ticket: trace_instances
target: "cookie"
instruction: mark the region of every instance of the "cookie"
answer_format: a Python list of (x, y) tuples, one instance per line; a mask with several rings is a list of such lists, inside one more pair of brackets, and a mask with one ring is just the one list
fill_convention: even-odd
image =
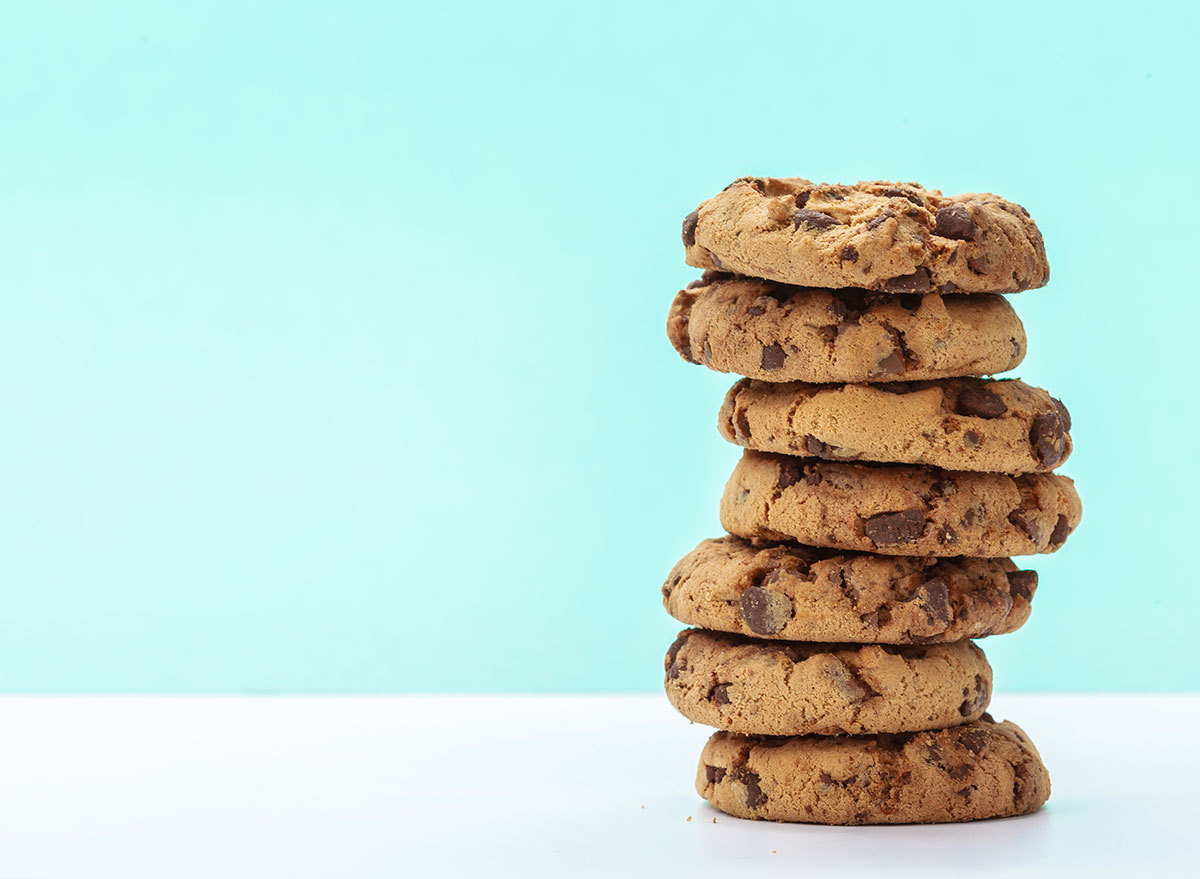
[(793, 544), (768, 543), (756, 545), (738, 537), (705, 540), (675, 565), (662, 587), (663, 606), (672, 617), (691, 626), (764, 638), (803, 641), (901, 644), (949, 642), (1015, 631), (1028, 619), (1039, 576), (1033, 570), (1020, 570), (1010, 559), (905, 557), (848, 552)]
[(903, 734), (844, 737), (760, 737), (721, 731), (714, 734), (703, 748), (696, 779), (697, 792), (719, 810), (741, 818), (843, 825), (958, 822), (1029, 814), (1040, 808), (1050, 796), (1050, 778), (1035, 747), (1019, 727), (1008, 721), (997, 723), (986, 712), (978, 721), (946, 729)]
[(967, 378), (908, 383), (829, 385), (797, 383), (778, 384), (745, 379), (734, 385), (725, 398), (717, 425), (725, 439), (751, 449), (839, 461), (863, 461), (927, 465), (956, 470), (1009, 473), (1045, 472), (1060, 466), (1071, 453), (1070, 416), (1064, 405), (1044, 391), (1017, 380), (990, 380)]
[(977, 719), (987, 707), (991, 695), (992, 671), (981, 649), (968, 640), (945, 644), (917, 645), (861, 645), (759, 640), (733, 634), (694, 629), (682, 632), (667, 652), (665, 686), (669, 702), (691, 721), (739, 733), (776, 735), (888, 733), (944, 728)]
[(990, 375), (1017, 367), (1026, 353), (1026, 336), (1021, 322), (1005, 297), (991, 294), (919, 295), (794, 287), (763, 280), (706, 272), (703, 278), (677, 294), (668, 315), (667, 336), (684, 360), (714, 369), (768, 381), (847, 382), (882, 382)]
[(1053, 473), (1009, 475), (942, 470), (923, 466), (831, 462), (746, 450), (727, 483), (721, 500), (720, 517), (724, 529), (735, 536), (773, 540), (794, 540), (804, 544), (904, 556), (958, 556), (997, 557), (1057, 551), (1080, 521), (1082, 510), (1072, 479)]
[(912, 184), (872, 181), (849, 185), (816, 184), (800, 178), (747, 178), (736, 181), (685, 218), (682, 229), (687, 264), (803, 286), (870, 289), (896, 293), (961, 292), (1011, 293), (1045, 285), (1050, 272), (1041, 235), (1025, 208), (988, 193), (949, 196)]

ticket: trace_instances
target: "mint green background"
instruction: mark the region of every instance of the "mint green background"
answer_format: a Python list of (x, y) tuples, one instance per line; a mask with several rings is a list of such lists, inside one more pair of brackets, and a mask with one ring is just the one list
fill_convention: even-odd
[(1186, 4), (737, 4), (641, 4), (145, 3), (37, 4), (6, 10), (0, 34), (0, 270), (4, 291), (0, 333), (0, 689), (12, 691), (216, 691), (655, 690), (674, 625), (659, 608), (658, 584), (677, 557), (717, 530), (717, 497), (738, 453), (714, 432), (716, 408), (731, 379), (682, 364), (662, 333), (672, 293), (697, 274), (682, 263), (678, 221), (698, 202), (742, 174), (915, 179), (950, 192), (992, 189), (1028, 206), (1044, 231), (1054, 271), (1051, 287), (1015, 298), (1032, 344), (1018, 375), (1061, 396), (1073, 410), (1078, 450), (1066, 468), (1085, 496), (1086, 520), (1063, 552), (1035, 562), (1043, 578), (1032, 622), (1018, 634), (985, 642), (1003, 689), (1176, 690), (1200, 686), (1195, 575), (1197, 254), (1196, 12)]

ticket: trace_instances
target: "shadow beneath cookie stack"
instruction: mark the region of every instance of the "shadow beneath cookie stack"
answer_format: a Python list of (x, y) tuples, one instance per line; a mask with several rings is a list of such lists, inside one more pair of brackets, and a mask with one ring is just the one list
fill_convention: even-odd
[(1024, 208), (989, 194), (946, 196), (911, 184), (817, 185), (803, 179), (743, 178), (702, 204), (682, 224), (687, 263), (705, 269), (704, 277), (678, 293), (669, 313), (667, 335), (684, 360), (741, 376), (720, 407), (719, 432), (745, 449), (720, 499), (724, 536), (703, 541), (673, 568), (661, 590), (666, 611), (688, 626), (667, 651), (665, 686), (669, 700), (687, 719), (718, 728), (700, 754), (696, 790), (716, 808), (742, 818), (834, 824), (950, 822), (1028, 814), (1048, 800), (1051, 782), (1036, 749), (1017, 725), (988, 715), (993, 672), (975, 639), (1014, 631), (1027, 621), (1039, 578), (1007, 557), (1057, 551), (1079, 523), (1082, 509), (1072, 481), (1053, 472), (1072, 452), (1068, 409), (1044, 391), (1015, 380), (984, 378), (1017, 366), (1025, 356), (1025, 331), (1005, 295), (1046, 284), (1048, 267), (1040, 233)]

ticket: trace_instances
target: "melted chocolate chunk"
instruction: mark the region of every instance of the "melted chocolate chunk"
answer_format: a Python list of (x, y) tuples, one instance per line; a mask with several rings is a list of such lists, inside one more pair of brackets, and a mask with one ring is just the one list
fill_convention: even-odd
[(959, 394), (954, 407), (957, 414), (969, 417), (977, 417), (987, 419), (993, 419), (1001, 416), (1007, 411), (1007, 407), (1000, 396), (985, 387), (978, 385), (968, 385)]
[(939, 208), (936, 217), (935, 234), (941, 237), (959, 240), (974, 240), (977, 230), (976, 224), (967, 209), (960, 205), (953, 205)]
[(752, 632), (762, 635), (771, 635), (783, 630), (794, 615), (794, 609), (791, 599), (781, 593), (758, 586), (752, 586), (744, 591), (739, 602), (739, 613)]
[(683, 221), (682, 226), (682, 237), (683, 243), (687, 246), (693, 246), (696, 242), (695, 234), (698, 223), (698, 210), (688, 214)]
[(877, 546), (890, 546), (913, 542), (922, 536), (926, 524), (924, 514), (919, 510), (906, 510), (897, 512), (881, 513), (870, 517), (864, 521), (864, 533)]
[(773, 371), (781, 368), (784, 364), (788, 355), (779, 343), (774, 343), (763, 348), (761, 358), (761, 369)]
[(824, 230), (840, 224), (836, 219), (829, 215), (821, 212), (805, 208), (800, 208), (793, 215), (794, 228), (799, 229), (801, 225), (807, 225), (818, 231)]

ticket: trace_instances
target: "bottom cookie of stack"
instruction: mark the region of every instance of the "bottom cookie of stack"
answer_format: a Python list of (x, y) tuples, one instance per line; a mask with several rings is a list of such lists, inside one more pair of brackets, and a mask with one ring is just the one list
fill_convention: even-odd
[(724, 731), (715, 732), (702, 751), (696, 781), (697, 792), (717, 808), (740, 818), (843, 825), (958, 822), (1028, 814), (1037, 810), (1050, 796), (1050, 779), (1037, 750), (1019, 727), (1008, 721), (998, 723), (986, 712), (978, 720), (944, 729), (913, 733), (846, 736), (750, 736)]

